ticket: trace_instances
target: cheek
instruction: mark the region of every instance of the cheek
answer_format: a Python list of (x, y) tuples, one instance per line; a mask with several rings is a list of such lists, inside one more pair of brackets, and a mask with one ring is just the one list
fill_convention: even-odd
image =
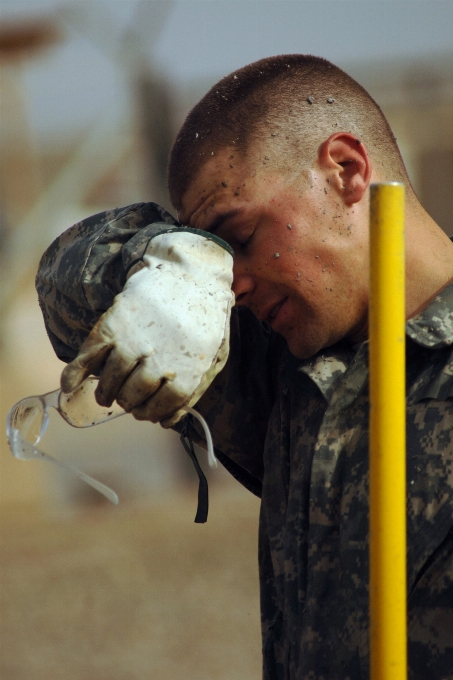
[(280, 225), (272, 231), (268, 231), (266, 240), (257, 251), (259, 250), (259, 266), (272, 270), (273, 276), (286, 283), (293, 282), (297, 283), (299, 279), (307, 278), (315, 280), (315, 272), (318, 264), (316, 260), (308, 258), (306, 253), (302, 251), (300, 241), (297, 235), (295, 226), (288, 230), (286, 223)]
[(271, 270), (276, 273), (285, 275), (297, 268), (297, 257), (293, 247), (289, 244), (287, 240), (273, 235), (264, 241), (253, 245), (251, 251), (254, 266), (261, 269), (265, 268)]

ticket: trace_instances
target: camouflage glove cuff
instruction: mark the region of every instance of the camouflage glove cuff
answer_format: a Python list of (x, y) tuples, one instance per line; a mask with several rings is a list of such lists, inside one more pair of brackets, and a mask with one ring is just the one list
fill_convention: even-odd
[(110, 406), (114, 400), (137, 418), (172, 426), (185, 414), (184, 409), (194, 405), (226, 362), (229, 350), (229, 322), (234, 296), (231, 290), (233, 257), (228, 245), (210, 234), (189, 228), (171, 228), (151, 239), (141, 260), (135, 263), (122, 292), (115, 297), (114, 304), (98, 321), (81, 347), (78, 356), (63, 371), (61, 381), (63, 392), (73, 391), (89, 374), (101, 372), (95, 399), (102, 405)]

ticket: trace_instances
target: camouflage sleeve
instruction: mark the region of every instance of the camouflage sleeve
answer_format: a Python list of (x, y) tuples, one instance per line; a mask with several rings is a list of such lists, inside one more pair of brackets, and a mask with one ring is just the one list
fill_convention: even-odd
[[(448, 346), (433, 353), (416, 351), (419, 376), (415, 388), (410, 390), (407, 411), (407, 467), (408, 493), (407, 516), (408, 637), (410, 669), (409, 680), (453, 680), (453, 391), (453, 352)], [(411, 352), (410, 340), (407, 351)], [(420, 373), (421, 365), (425, 369)]]
[(79, 348), (98, 319), (112, 304), (114, 298), (123, 288), (129, 268), (139, 259), (152, 236), (168, 226), (178, 226), (178, 222), (162, 208), (154, 203), (140, 203), (103, 212), (83, 220), (64, 232), (53, 242), (42, 256), (36, 278), (36, 286), (47, 332), (57, 356), (63, 361), (68, 362), (75, 358)]
[(423, 569), (419, 579), (409, 598), (409, 613), (408, 628), (410, 665), (409, 680), (424, 680), (429, 677), (444, 680), (453, 680), (453, 529), (450, 529), (445, 539), (429, 559)]

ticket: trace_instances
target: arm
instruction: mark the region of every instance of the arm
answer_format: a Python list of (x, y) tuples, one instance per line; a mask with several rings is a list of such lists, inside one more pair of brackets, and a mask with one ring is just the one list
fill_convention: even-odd
[[(100, 214), (82, 221), (63, 234), (51, 245), (42, 258), (37, 278), (37, 287), (48, 333), (58, 357), (67, 362), (74, 359), (84, 341), (103, 313), (111, 307), (116, 296), (121, 292), (132, 269), (141, 260), (154, 236), (178, 224), (170, 215), (153, 203), (134, 205)], [(197, 409), (206, 417), (212, 429), (217, 453), (224, 465), (251, 490), (258, 494), (262, 469), (262, 453), (268, 420), (273, 401), (274, 367), (281, 352), (281, 340), (261, 323), (247, 310), (234, 309), (231, 323), (231, 354), (227, 365), (216, 377), (197, 405)]]

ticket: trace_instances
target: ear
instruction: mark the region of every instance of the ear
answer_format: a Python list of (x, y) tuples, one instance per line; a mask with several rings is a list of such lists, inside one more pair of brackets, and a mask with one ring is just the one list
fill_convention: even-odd
[(319, 146), (318, 155), (319, 163), (330, 181), (331, 186), (336, 189), (348, 206), (360, 201), (366, 193), (371, 180), (372, 168), (370, 159), (362, 142), (355, 136), (347, 132), (339, 132), (331, 136)]

